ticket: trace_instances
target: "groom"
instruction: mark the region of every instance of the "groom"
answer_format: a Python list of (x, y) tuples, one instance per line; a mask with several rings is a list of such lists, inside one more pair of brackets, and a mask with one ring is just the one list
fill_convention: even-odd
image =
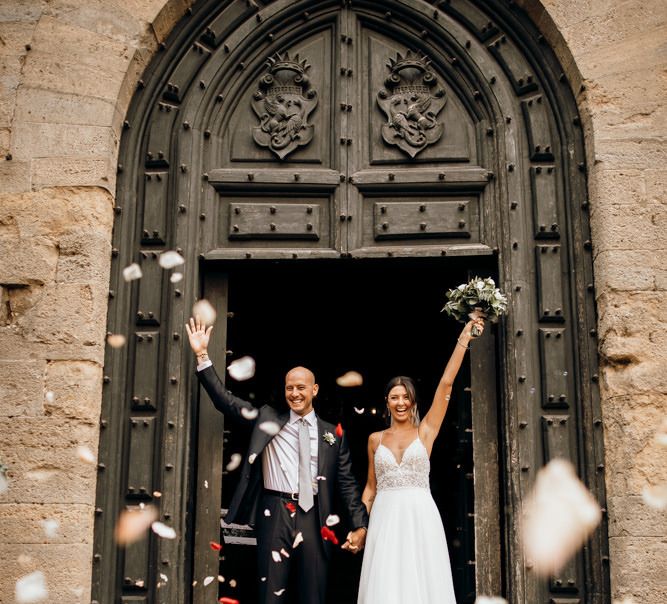
[(223, 385), (208, 357), (207, 348), (212, 326), (206, 328), (197, 317), (186, 324), (190, 344), (198, 359), (197, 375), (217, 409), (230, 418), (253, 425), (248, 452), (242, 465), (240, 482), (233, 496), (225, 522), (255, 525), (258, 545), (259, 604), (287, 601), (283, 590), (287, 588), (291, 566), (297, 574), (299, 604), (325, 604), (328, 564), (333, 547), (326, 522), (331, 513), (334, 495), (337, 491), (347, 509), (354, 530), (349, 533), (342, 548), (357, 554), (364, 547), (368, 517), (352, 473), (349, 450), (344, 436), (335, 436), (335, 426), (318, 418), (313, 409), (313, 400), (319, 390), (313, 372), (303, 367), (295, 367), (288, 372), (285, 379), (285, 397), (290, 412), (280, 413), (267, 404), (257, 409), (250, 403), (232, 395)]

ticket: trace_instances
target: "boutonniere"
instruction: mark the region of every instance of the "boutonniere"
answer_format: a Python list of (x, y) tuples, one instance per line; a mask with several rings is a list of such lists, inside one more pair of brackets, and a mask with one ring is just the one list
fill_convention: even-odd
[(330, 432), (326, 431), (323, 435), (323, 439), (331, 446), (335, 445), (336, 440), (335, 436)]

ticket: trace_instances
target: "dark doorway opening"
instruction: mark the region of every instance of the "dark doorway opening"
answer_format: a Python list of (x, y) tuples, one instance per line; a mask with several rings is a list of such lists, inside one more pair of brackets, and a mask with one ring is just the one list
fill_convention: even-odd
[[(446, 291), (476, 275), (493, 275), (490, 259), (477, 258), (445, 259), (418, 259), (275, 261), (237, 261), (214, 267), (228, 278), (229, 293), (227, 338), (228, 360), (248, 354), (255, 358), (258, 367), (253, 379), (241, 383), (226, 379), (231, 391), (260, 405), (266, 403), (284, 410), (283, 375), (294, 365), (305, 365), (314, 371), (321, 389), (315, 405), (317, 413), (328, 421), (342, 424), (349, 440), (355, 473), (361, 490), (365, 484), (367, 469), (366, 439), (371, 432), (386, 428), (383, 395), (385, 383), (395, 375), (409, 375), (416, 380), (422, 416), (429, 407), (434, 390), (462, 327), (441, 313)], [(470, 402), (470, 367), (466, 362), (458, 376), (446, 420), (431, 457), (431, 490), (442, 516), (448, 541), (458, 602), (475, 602), (474, 542), (474, 496)], [(221, 585), (220, 595), (232, 596), (247, 604), (256, 601), (256, 567), (252, 533), (241, 531), (227, 537), (221, 572), (226, 579)], [(355, 604), (362, 557), (339, 552), (330, 567), (329, 604)], [(225, 424), (224, 466), (233, 453), (246, 453), (249, 433), (229, 422)], [(351, 369), (360, 372), (365, 379), (362, 387), (342, 388), (336, 385), (336, 378)], [(222, 507), (226, 510), (239, 477), (232, 471), (223, 477)], [(345, 537), (347, 526), (338, 526), (339, 536)], [(228, 586), (233, 577), (237, 587)]]

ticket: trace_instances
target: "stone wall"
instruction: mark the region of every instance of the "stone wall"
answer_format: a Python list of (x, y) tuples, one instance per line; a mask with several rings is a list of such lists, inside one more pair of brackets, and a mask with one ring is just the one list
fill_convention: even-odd
[[(0, 602), (12, 602), (15, 578), (36, 569), (45, 570), (53, 602), (89, 602), (96, 470), (77, 459), (76, 446), (97, 447), (115, 171), (120, 129), (137, 79), (155, 51), (190, 3), (183, 0), (23, 0), (0, 0), (0, 461), (9, 466), (10, 488), (0, 499)], [(667, 558), (667, 515), (645, 506), (640, 495), (645, 485), (667, 482), (667, 462), (652, 437), (667, 411), (667, 250), (665, 189), (667, 179), (667, 11), (663, 0), (543, 0), (520, 1), (558, 53), (578, 99), (586, 131), (601, 361), (602, 406), (605, 429), (612, 587), (615, 598), (634, 596), (636, 603), (667, 603), (667, 583), (658, 560)], [(50, 518), (61, 521), (57, 537), (47, 539), (37, 520)]]

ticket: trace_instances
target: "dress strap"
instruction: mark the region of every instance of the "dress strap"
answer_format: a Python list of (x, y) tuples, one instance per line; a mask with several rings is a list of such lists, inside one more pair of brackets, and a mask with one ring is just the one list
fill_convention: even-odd
[(384, 435), (385, 431), (386, 430), (382, 430), (381, 433), (380, 439), (378, 445), (378, 447), (381, 443), (382, 445), (382, 439)]

